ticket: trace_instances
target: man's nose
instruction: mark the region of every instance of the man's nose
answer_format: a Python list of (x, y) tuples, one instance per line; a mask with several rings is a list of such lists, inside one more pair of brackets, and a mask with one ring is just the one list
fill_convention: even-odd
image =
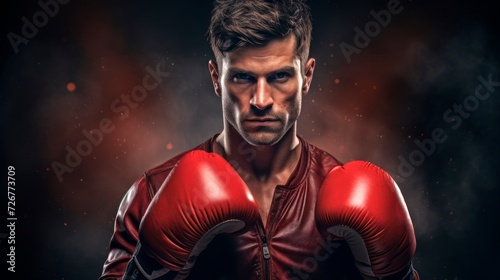
[(273, 100), (270, 86), (265, 78), (259, 78), (255, 86), (255, 90), (254, 94), (251, 99), (250, 102), (251, 105), (261, 110), (263, 110), (273, 105)]

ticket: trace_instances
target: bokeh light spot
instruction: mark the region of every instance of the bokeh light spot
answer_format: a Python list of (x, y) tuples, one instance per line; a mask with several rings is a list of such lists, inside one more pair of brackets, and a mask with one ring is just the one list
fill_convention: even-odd
[(66, 86), (66, 88), (68, 91), (69, 92), (74, 92), (76, 90), (76, 86), (73, 82), (69, 82)]

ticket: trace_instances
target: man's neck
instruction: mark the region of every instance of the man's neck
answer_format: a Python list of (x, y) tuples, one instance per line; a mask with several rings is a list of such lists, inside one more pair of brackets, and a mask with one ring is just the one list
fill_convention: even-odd
[(265, 146), (254, 146), (245, 141), (234, 129), (224, 129), (222, 133), (218, 136), (214, 144), (214, 151), (224, 157), (235, 169), (245, 181), (258, 181), (262, 183), (270, 183), (285, 184), (298, 162), (300, 157), (301, 147), (300, 142), (296, 134), (296, 125), (294, 125), (282, 138), (279, 142), (273, 145)]

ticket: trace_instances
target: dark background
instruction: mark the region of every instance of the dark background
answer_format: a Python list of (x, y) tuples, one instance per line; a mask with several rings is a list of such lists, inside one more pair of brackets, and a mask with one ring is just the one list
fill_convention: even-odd
[[(199, 143), (222, 129), (220, 101), (213, 92), (207, 69), (207, 61), (213, 56), (205, 37), (211, 10), (210, 1), (89, 1), (71, 1), (58, 9), (26, 44), (20, 44), (17, 54), (8, 40), (9, 31), (22, 36), (23, 16), (33, 23), (33, 15), (42, 9), (36, 1), (9, 1), (2, 2), (2, 53), (1, 108), (3, 180), (6, 191), (7, 165), (16, 167), (16, 274), (8, 272), (8, 279), (98, 279), (104, 262), (118, 204), (130, 185), (146, 170)], [(500, 81), (498, 13), (491, 2), (471, 1), (466, 4), (449, 1), (402, 1), (402, 13), (392, 15), (389, 23), (347, 62), (340, 48), (342, 42), (354, 45), (355, 27), (363, 28), (373, 19), (369, 12), (387, 8), (387, 1), (310, 1), (314, 25), (311, 55), (318, 61), (311, 91), (305, 98), (298, 133), (314, 144), (328, 151), (344, 162), (356, 159), (372, 161), (390, 172), (399, 184), (413, 219), (418, 243), (414, 264), (423, 279), (497, 279), (499, 262), (498, 229), (498, 129), (499, 86), (484, 100), (473, 99), (479, 76), (496, 81)], [(113, 112), (111, 104), (143, 81), (147, 67), (157, 67), (171, 75), (125, 116)], [(82, 131), (96, 129), (103, 118), (109, 118), (114, 126), (81, 162), (59, 180), (53, 167), (54, 163), (66, 164), (67, 147), (75, 148), (86, 139)], [(412, 158), (418, 149), (415, 140), (425, 141), (440, 127), (448, 137), (421, 158)], [(455, 121), (443, 119), (444, 112), (465, 101), (470, 110), (464, 115), (455, 114)], [(6, 272), (7, 227), (0, 229), (2, 268)], [(401, 158), (418, 164), (413, 170), (401, 169)], [(68, 91), (67, 83), (75, 83), (76, 90)], [(8, 206), (5, 190), (1, 200)], [(2, 209), (2, 223), (6, 223)]]

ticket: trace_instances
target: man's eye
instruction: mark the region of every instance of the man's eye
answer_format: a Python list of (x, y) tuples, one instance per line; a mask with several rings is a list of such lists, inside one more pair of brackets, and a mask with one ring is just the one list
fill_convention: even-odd
[(233, 76), (233, 81), (236, 82), (246, 82), (251, 80), (253, 78), (249, 75), (244, 73), (238, 73)]
[(284, 72), (281, 72), (273, 74), (270, 78), (272, 79), (270, 80), (280, 81), (284, 81), (289, 80), (287, 79), (291, 76), (288, 73)]

